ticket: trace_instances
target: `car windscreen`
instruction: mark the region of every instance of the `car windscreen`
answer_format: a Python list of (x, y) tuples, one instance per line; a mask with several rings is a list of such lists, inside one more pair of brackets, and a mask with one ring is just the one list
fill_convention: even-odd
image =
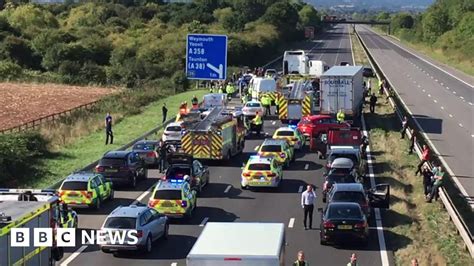
[(182, 129), (180, 126), (168, 126), (166, 129), (166, 131), (180, 132)]
[(333, 161), (337, 158), (346, 158), (351, 160), (352, 162), (357, 163), (358, 160), (356, 155), (354, 154), (347, 154), (335, 153), (331, 153), (331, 154), (328, 159), (328, 160), (332, 162)]
[(260, 163), (249, 164), (248, 170), (255, 171), (270, 171), (271, 169), (271, 168), (270, 164)]
[(181, 198), (181, 190), (158, 190), (155, 192), (154, 199), (167, 200), (180, 200)]
[(135, 229), (136, 227), (136, 218), (128, 217), (109, 217), (106, 221), (104, 226), (105, 228), (122, 229)]
[(141, 144), (136, 144), (133, 146), (133, 150), (147, 150), (151, 151), (155, 150), (155, 145), (150, 143), (146, 144), (140, 143)]
[(352, 175), (342, 174), (341, 175), (335, 174), (331, 174), (326, 177), (326, 180), (331, 183), (354, 183), (355, 181), (353, 176)]
[(351, 169), (345, 168), (331, 168), (329, 172), (329, 175), (347, 175), (351, 173), (352, 171)]
[(79, 191), (83, 191), (87, 190), (88, 182), (80, 181), (65, 181), (62, 185), (60, 189), (61, 190), (70, 190)]
[(281, 145), (263, 145), (261, 149), (261, 152), (281, 152)]
[(246, 107), (260, 107), (260, 103), (248, 103), (247, 102)]
[(283, 131), (277, 131), (277, 135), (276, 133), (277, 136), (292, 137), (294, 136), (294, 132), (292, 131), (285, 131), (281, 130)]
[(126, 158), (102, 158), (99, 163), (99, 165), (104, 166), (121, 166), (126, 164)]
[(332, 199), (332, 201), (339, 202), (355, 202), (360, 204), (365, 203), (366, 203), (366, 200), (363, 194), (363, 193), (355, 191), (336, 191), (333, 196)]
[(327, 215), (327, 218), (332, 219), (361, 219), (362, 215), (361, 211), (359, 207), (354, 205), (330, 205)]
[(169, 168), (166, 174), (166, 177), (170, 179), (174, 179), (174, 178), (178, 179), (182, 179), (185, 175), (187, 175), (191, 176), (191, 168), (188, 166), (171, 166), (173, 167)]

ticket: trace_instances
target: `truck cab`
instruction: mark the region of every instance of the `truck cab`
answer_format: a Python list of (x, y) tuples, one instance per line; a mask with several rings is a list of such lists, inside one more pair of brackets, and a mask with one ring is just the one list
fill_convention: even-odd
[(309, 59), (304, 50), (296, 50), (294, 51), (286, 51), (284, 52), (283, 61), (283, 73), (284, 75), (291, 74), (297, 74), (304, 75), (308, 74), (308, 67), (309, 69), (308, 63)]

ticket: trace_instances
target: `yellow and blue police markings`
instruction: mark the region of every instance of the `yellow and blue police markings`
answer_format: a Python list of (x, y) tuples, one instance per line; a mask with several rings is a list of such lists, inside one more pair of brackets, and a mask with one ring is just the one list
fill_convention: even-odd
[(66, 178), (62, 183), (58, 191), (61, 201), (74, 208), (87, 208), (92, 207), (96, 209), (100, 208), (102, 201), (108, 199), (113, 200), (114, 196), (114, 191), (112, 186), (112, 182), (106, 180), (101, 174), (91, 173), (74, 173)]
[(282, 165), (278, 163), (274, 157), (266, 157), (255, 155), (250, 157), (242, 171), (241, 178), (241, 186), (243, 189), (247, 189), (251, 187), (277, 187), (280, 185), (283, 178), (283, 174)]
[(192, 189), (188, 181), (181, 179), (172, 179), (168, 180), (160, 180), (156, 185), (149, 199), (148, 204), (149, 208), (153, 208), (160, 213), (172, 218), (191, 218), (196, 207), (197, 201), (197, 192)]
[(292, 146), (296, 149), (300, 150), (304, 147), (306, 140), (304, 135), (297, 129), (296, 125), (291, 125), (287, 127), (281, 127), (277, 129), (274, 133), (273, 138), (276, 139), (281, 139), (285, 140)]
[(286, 140), (272, 139), (266, 139), (258, 148), (257, 154), (261, 156), (266, 156), (264, 157), (273, 156), (277, 162), (286, 166), (289, 167), (291, 161), (295, 161), (294, 153), (294, 149)]

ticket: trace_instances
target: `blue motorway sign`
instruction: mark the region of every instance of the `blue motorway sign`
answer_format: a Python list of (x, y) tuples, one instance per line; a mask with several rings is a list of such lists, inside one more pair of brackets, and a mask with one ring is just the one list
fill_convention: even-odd
[(227, 36), (223, 35), (197, 34), (188, 34), (187, 39), (186, 71), (187, 79), (212, 80), (226, 80), (227, 56)]

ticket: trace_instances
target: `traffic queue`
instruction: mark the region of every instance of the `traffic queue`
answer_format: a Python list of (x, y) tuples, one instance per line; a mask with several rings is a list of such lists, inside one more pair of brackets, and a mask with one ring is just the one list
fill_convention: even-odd
[[(190, 220), (198, 209), (198, 196), (211, 182), (210, 168), (203, 164), (209, 160), (227, 162), (243, 152), (246, 140), (250, 138), (262, 141), (255, 149), (255, 153), (244, 159), (240, 181), (241, 188), (256, 190), (265, 187), (275, 190), (284, 186), (284, 173), (297, 159), (296, 153), (315, 152), (325, 163), (323, 198), (326, 207), (321, 209), (320, 234), (320, 243), (324, 245), (342, 240), (347, 241), (351, 239), (367, 244), (369, 236), (368, 221), (372, 208), (388, 208), (390, 197), (390, 185), (379, 184), (369, 189), (365, 189), (366, 162), (365, 155), (366, 141), (360, 129), (353, 126), (360, 107), (357, 103), (350, 106), (351, 121), (336, 119), (336, 111), (345, 109), (338, 108), (340, 97), (334, 100), (330, 93), (320, 94), (319, 87), (323, 88), (329, 84), (319, 84), (319, 78), (299, 73), (290, 73), (280, 76), (270, 71), (267, 77), (242, 77), (237, 83), (239, 91), (232, 85), (228, 89), (231, 93), (208, 93), (199, 103), (193, 96), (191, 109), (184, 102), (180, 107), (175, 121), (166, 125), (161, 140), (143, 140), (134, 144), (131, 150), (121, 151), (109, 151), (100, 159), (93, 172), (76, 172), (65, 178), (57, 191), (17, 190), (0, 191), (0, 204), (5, 204), (1, 193), (8, 193), (10, 202), (34, 202), (45, 193), (54, 198), (46, 200), (51, 208), (57, 209), (58, 215), (52, 215), (49, 227), (78, 227), (78, 218), (75, 209), (84, 208), (101, 209), (104, 200), (114, 201), (114, 190), (122, 186), (136, 188), (138, 182), (147, 179), (149, 170), (159, 168), (162, 173), (152, 190), (146, 206), (137, 205), (119, 206), (106, 217), (102, 228), (117, 230), (137, 230), (139, 241), (135, 246), (117, 245), (108, 242), (99, 246), (104, 253), (116, 253), (125, 250), (138, 250), (151, 253), (154, 241), (159, 238), (167, 238), (171, 219)], [(272, 114), (272, 105), (277, 109), (275, 113), (284, 125), (275, 130), (272, 135), (265, 133), (264, 121)], [(26, 219), (35, 212), (28, 208), (29, 212), (13, 217), (7, 213), (0, 214), (0, 223), (14, 223)], [(348, 76), (354, 73), (358, 77), (361, 67), (345, 67)], [(0, 238), (9, 234), (8, 227), (2, 227)], [(16, 258), (8, 261), (5, 265), (23, 260)], [(61, 256), (56, 255), (49, 260), (58, 260)], [(330, 74), (339, 70), (329, 69)], [(241, 101), (235, 104), (238, 95)]]

